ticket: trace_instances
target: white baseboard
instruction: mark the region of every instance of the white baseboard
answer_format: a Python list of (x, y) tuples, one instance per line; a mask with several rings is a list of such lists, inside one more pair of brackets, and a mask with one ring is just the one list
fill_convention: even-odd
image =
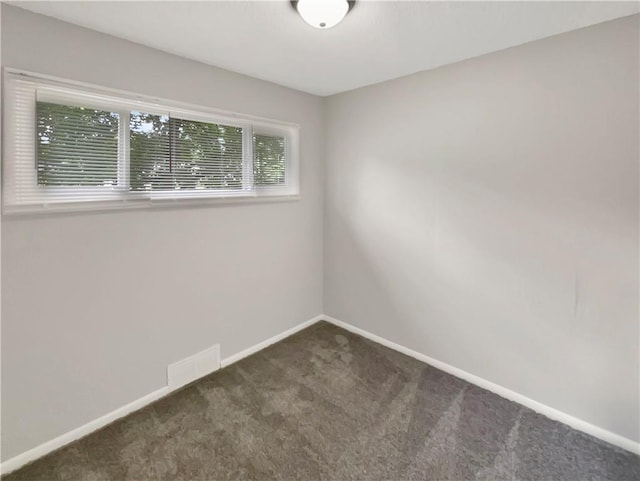
[(153, 402), (171, 392), (168, 387), (163, 387), (109, 413), (40, 445), (5, 461), (0, 465), (0, 473), (3, 475), (22, 467), (22, 466), (89, 434)]
[(248, 356), (266, 348), (267, 347), (300, 331), (320, 321), (325, 319), (326, 316), (320, 315), (291, 328), (266, 340), (261, 342), (242, 351), (225, 358), (221, 362), (221, 367), (224, 368)]
[[(60, 448), (89, 434), (123, 417), (148, 405), (174, 391), (169, 386), (165, 386), (109, 413), (29, 450), (1, 463), (0, 468), (0, 474), (7, 474)], [(323, 319), (325, 316), (317, 316), (313, 318), (240, 352), (226, 358), (220, 362), (221, 367), (227, 366), (299, 331)]]
[[(614, 445), (640, 455), (640, 443), (634, 441), (599, 427), (533, 400), (499, 385), (410, 349), (337, 319), (324, 315), (320, 315), (298, 325), (242, 351), (221, 360), (221, 367), (225, 367), (267, 347), (321, 320), (326, 321), (423, 362), (450, 374), (531, 409), (546, 416)], [(0, 466), (0, 474), (7, 474), (51, 452), (85, 436), (173, 392), (169, 387), (165, 386), (90, 422), (5, 461)]]
[(340, 320), (324, 315), (322, 319), (344, 329), (359, 335), (384, 346), (409, 356), (463, 380), (494, 393), (502, 397), (522, 405), (559, 422), (616, 446), (636, 454), (640, 454), (640, 443), (624, 437), (541, 403), (487, 380), (393, 342), (385, 338), (376, 335)]

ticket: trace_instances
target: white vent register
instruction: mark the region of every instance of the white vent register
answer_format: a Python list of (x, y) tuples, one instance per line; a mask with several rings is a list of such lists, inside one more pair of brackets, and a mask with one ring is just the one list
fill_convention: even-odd
[(220, 369), (220, 347), (218, 344), (187, 358), (169, 365), (167, 369), (167, 383), (170, 390), (175, 390), (198, 379), (219, 369)]

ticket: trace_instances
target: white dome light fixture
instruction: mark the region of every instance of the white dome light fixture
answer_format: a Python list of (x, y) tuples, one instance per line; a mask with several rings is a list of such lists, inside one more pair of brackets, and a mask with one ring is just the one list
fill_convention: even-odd
[(291, 0), (291, 3), (296, 9), (305, 22), (314, 27), (321, 29), (325, 29), (330, 28), (338, 24), (351, 9), (356, 1), (340, 0)]

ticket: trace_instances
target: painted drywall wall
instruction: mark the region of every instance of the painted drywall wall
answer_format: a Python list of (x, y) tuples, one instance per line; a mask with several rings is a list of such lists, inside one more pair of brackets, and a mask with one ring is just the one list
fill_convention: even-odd
[(461, 369), (632, 440), (639, 440), (638, 213), (639, 136), (638, 19), (636, 15), (329, 98), (326, 111), (327, 157), (325, 185), (324, 301), (325, 313)]
[(300, 124), (301, 199), (293, 202), (19, 217), (2, 217), (2, 460), (6, 460), (166, 385), (166, 366), (219, 342), (223, 358), (253, 345), (321, 313), (323, 108), (320, 98), (174, 56), (2, 4), (2, 65), (125, 90)]
[[(328, 148), (325, 215), (324, 312), (637, 441), (638, 437), (638, 46), (638, 17), (628, 18), (327, 99), (327, 101), (2, 5), (2, 65), (301, 124), (302, 199), (298, 202), (2, 218), (2, 460), (7, 459), (166, 385), (165, 366), (219, 341), (224, 358), (322, 312), (322, 186), (324, 149)], [(322, 136), (324, 108), (328, 137)]]

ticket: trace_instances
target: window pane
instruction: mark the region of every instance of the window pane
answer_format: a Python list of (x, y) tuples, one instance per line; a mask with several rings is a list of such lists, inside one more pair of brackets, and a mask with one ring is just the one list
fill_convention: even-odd
[(242, 128), (219, 124), (171, 118), (171, 160), (175, 189), (242, 189), (243, 168)]
[(135, 112), (131, 112), (130, 129), (130, 138), (131, 190), (241, 189), (243, 168), (242, 135), (242, 128), (212, 123), (201, 122)]
[(132, 111), (130, 115), (130, 189), (136, 191), (173, 189), (173, 182), (169, 154), (169, 117)]
[(78, 186), (83, 187), (106, 186), (115, 186), (117, 182), (118, 142), (118, 131), (119, 115), (113, 112), (41, 102), (37, 102), (36, 108), (37, 126), (37, 181), (39, 186)]
[(285, 183), (285, 137), (263, 135), (255, 134), (253, 138), (254, 162), (254, 184), (258, 186), (263, 186), (280, 185)]

